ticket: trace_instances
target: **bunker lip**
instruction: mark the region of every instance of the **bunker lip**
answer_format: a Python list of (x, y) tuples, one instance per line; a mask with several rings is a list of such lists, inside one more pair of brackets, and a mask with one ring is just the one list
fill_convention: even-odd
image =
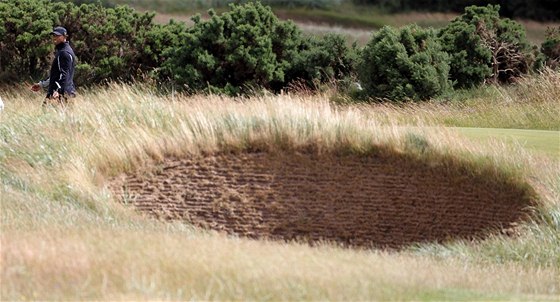
[(220, 154), (179, 159), (171, 157), (149, 171), (123, 175), (112, 180), (110, 186), (121, 201), (134, 205), (140, 212), (166, 219), (179, 219), (200, 227), (256, 239), (296, 241), (311, 243), (332, 242), (344, 246), (370, 248), (401, 248), (415, 243), (442, 242), (457, 239), (473, 239), (507, 231), (528, 217), (530, 207), (535, 206), (529, 191), (512, 183), (444, 164), (426, 163), (405, 155), (342, 155), (303, 153), (261, 153)]

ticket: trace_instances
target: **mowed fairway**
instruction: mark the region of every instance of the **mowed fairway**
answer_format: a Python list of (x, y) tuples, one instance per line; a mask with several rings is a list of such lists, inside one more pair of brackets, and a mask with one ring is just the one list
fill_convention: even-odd
[(556, 159), (560, 159), (560, 131), (539, 130), (517, 129), (474, 128), (463, 128), (457, 127), (452, 129), (469, 138), (486, 142), (503, 141), (513, 145), (518, 145), (528, 150), (537, 154), (544, 154)]

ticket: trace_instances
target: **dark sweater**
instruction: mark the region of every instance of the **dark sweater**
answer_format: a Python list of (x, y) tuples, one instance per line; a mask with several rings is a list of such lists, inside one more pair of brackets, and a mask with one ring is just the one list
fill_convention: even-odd
[(70, 46), (68, 42), (58, 44), (55, 48), (56, 50), (55, 57), (52, 64), (49, 77), (50, 81), (47, 94), (47, 97), (51, 97), (55, 90), (60, 94), (75, 94), (75, 87), (73, 82), (74, 70), (76, 63), (76, 58), (73, 50)]

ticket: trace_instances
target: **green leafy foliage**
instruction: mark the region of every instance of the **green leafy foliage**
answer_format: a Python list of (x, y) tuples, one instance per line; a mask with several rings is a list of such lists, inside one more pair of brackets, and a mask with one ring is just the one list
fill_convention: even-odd
[(69, 40), (78, 58), (75, 76), (77, 86), (114, 80), (127, 81), (148, 75), (166, 82), (175, 83), (192, 91), (206, 90), (231, 94), (244, 93), (258, 87), (278, 91), (291, 82), (302, 80), (309, 84), (319, 83), (351, 73), (354, 67), (355, 56), (341, 36), (329, 35), (323, 38), (305, 38), (293, 22), (280, 22), (270, 9), (259, 3), (249, 3), (242, 5), (233, 5), (232, 10), (219, 16), (210, 10), (210, 20), (202, 21), (199, 16), (194, 18), (195, 25), (189, 28), (184, 23), (172, 21), (168, 24), (160, 25), (153, 22), (154, 13), (139, 13), (127, 6), (105, 7), (101, 3), (76, 5), (72, 2), (40, 0), (7, 0), (0, 2), (0, 19), (3, 25), (0, 29), (0, 75), (3, 82), (10, 80), (17, 81), (40, 78), (45, 76), (52, 58), (52, 45), (49, 34), (54, 26), (63, 26), (69, 31)]
[[(65, 26), (70, 34), (69, 39), (79, 59), (74, 81), (79, 85), (115, 80), (129, 81), (149, 74), (165, 83), (174, 83), (192, 92), (203, 91), (221, 92), (234, 95), (262, 88), (278, 91), (296, 81), (314, 89), (320, 83), (347, 78), (358, 68), (358, 49), (349, 47), (341, 36), (305, 37), (293, 22), (281, 22), (268, 7), (252, 2), (231, 6), (231, 11), (218, 15), (211, 10), (209, 20), (202, 21), (199, 16), (194, 18), (195, 24), (189, 28), (183, 23), (177, 22), (161, 25), (153, 23), (154, 13), (139, 13), (127, 6), (103, 6), (102, 2), (77, 4), (69, 1), (29, 0), (2, 0), (0, 6), (0, 82), (34, 79), (45, 76), (52, 58), (52, 45), (49, 34), (55, 25)], [(457, 87), (468, 87), (487, 82), (510, 82), (529, 71), (536, 51), (532, 52), (521, 25), (511, 20), (499, 18), (499, 7), (490, 5), (485, 7), (468, 7), (463, 14), (441, 30), (436, 41), (432, 30), (425, 30), (412, 26), (397, 30), (385, 28), (374, 36), (361, 55), (359, 77), (368, 96), (395, 99), (426, 99), (445, 92), (449, 87), (447, 71)], [(554, 68), (558, 67), (560, 28), (550, 31), (542, 46), (536, 66), (548, 65)]]
[(0, 55), (0, 71), (4, 79), (21, 80), (43, 77), (48, 70), (53, 48), (49, 34), (54, 26), (63, 26), (68, 30), (70, 42), (78, 58), (76, 69), (75, 82), (79, 85), (101, 82), (111, 80), (130, 80), (156, 68), (162, 64), (164, 49), (173, 45), (179, 32), (184, 31), (185, 26), (181, 24), (157, 25), (153, 22), (154, 13), (139, 13), (127, 6), (119, 6), (112, 8), (107, 8), (98, 3), (77, 5), (70, 3), (42, 0), (0, 1), (0, 20), (4, 25), (0, 29), (0, 44), (2, 48)]
[[(119, 4), (125, 4), (149, 10), (156, 10), (160, 12), (172, 13), (183, 12), (191, 12), (199, 10), (206, 10), (212, 8), (227, 8), (229, 4), (233, 3), (240, 4), (245, 4), (250, 2), (254, 2), (254, 0), (176, 0), (166, 0), (162, 1), (146, 0), (103, 0), (103, 3), (108, 6)], [(343, 0), (260, 0), (259, 2), (265, 5), (277, 7), (287, 7), (292, 8), (296, 7), (311, 8), (328, 8), (340, 5)], [(71, 1), (87, 2), (91, 2), (91, 0), (73, 0)], [(63, 0), (67, 2), (72, 0)]]
[(430, 29), (423, 29), (416, 25), (411, 25), (400, 29), (396, 29), (389, 27), (382, 28), (379, 32), (375, 33), (362, 52), (360, 64), (358, 68), (358, 76), (367, 95), (371, 97), (386, 98), (393, 100), (403, 100), (407, 99), (418, 100), (424, 100), (441, 94), (449, 90), (451, 85), (448, 79), (449, 69), (448, 55), (442, 50), (434, 31)]
[(142, 75), (161, 65), (161, 56), (163, 49), (173, 44), (176, 40), (177, 33), (181, 31), (181, 27), (177, 24), (173, 24), (169, 27), (153, 24), (154, 13), (139, 13), (127, 6), (117, 6), (113, 8), (106, 8), (98, 4), (84, 4), (77, 6), (70, 3), (57, 3), (58, 10), (65, 13), (57, 16), (56, 23), (65, 26), (71, 35), (71, 41), (80, 63), (77, 68), (77, 76), (78, 82), (87, 83), (96, 83), (109, 80), (122, 80), (126, 81)]
[(40, 75), (42, 71), (48, 67), (49, 63), (48, 56), (52, 50), (50, 43), (49, 34), (52, 30), (52, 14), (48, 8), (49, 2), (40, 0), (23, 0), (19, 1), (0, 1), (0, 31), (0, 81), (13, 81), (19, 79), (21, 75), (34, 76)]
[(555, 28), (548, 28), (546, 38), (541, 45), (541, 53), (539, 59), (540, 66), (547, 66), (553, 69), (560, 69), (560, 26)]
[(299, 79), (311, 82), (322, 82), (330, 77), (343, 76), (351, 71), (351, 56), (343, 38), (339, 36), (328, 36), (318, 39), (304, 39), (299, 29), (291, 22), (282, 22), (273, 13), (270, 8), (258, 3), (248, 3), (243, 5), (231, 5), (231, 11), (218, 15), (212, 10), (208, 11), (211, 17), (208, 21), (202, 21), (199, 16), (193, 18), (195, 25), (181, 34), (179, 45), (167, 52), (169, 59), (164, 63), (161, 76), (169, 78), (189, 91), (203, 91), (222, 92), (232, 95), (248, 92), (255, 88), (278, 90), (290, 83)]
[[(195, 91), (216, 88), (230, 94), (238, 94), (243, 88), (264, 87), (270, 86), (271, 81), (284, 81), (283, 66), (288, 64), (283, 56), (291, 53), (285, 51), (286, 44), (292, 41), (281, 41), (277, 32), (282, 25), (270, 10), (261, 5), (252, 3), (244, 6), (232, 6), (232, 10), (221, 15), (216, 15), (213, 10), (208, 11), (211, 17), (209, 21), (201, 21), (199, 15), (192, 19), (196, 24), (180, 35), (180, 44), (169, 52), (170, 59), (164, 63), (164, 75), (169, 76), (179, 84), (187, 86), (189, 90)], [(280, 32), (290, 35), (299, 34), (294, 27)]]
[(451, 56), (451, 77), (455, 82), (457, 87), (470, 87), (482, 83), (487, 80), (495, 82), (509, 82), (529, 71), (533, 60), (531, 48), (526, 38), (524, 29), (520, 24), (509, 19), (501, 19), (499, 15), (499, 6), (489, 5), (485, 7), (472, 6), (465, 9), (465, 13), (455, 19), (447, 26), (440, 31), (439, 35), (443, 49)]
[(291, 66), (286, 73), (287, 82), (303, 80), (307, 86), (311, 87), (323, 82), (343, 79), (353, 74), (357, 65), (358, 55), (358, 49), (354, 44), (351, 49), (345, 42), (344, 37), (334, 34), (329, 34), (321, 38), (315, 37), (304, 38), (294, 59)]

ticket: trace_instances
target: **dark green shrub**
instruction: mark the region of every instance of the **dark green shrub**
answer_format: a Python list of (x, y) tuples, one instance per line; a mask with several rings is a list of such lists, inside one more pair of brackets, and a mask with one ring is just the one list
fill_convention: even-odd
[(351, 49), (347, 44), (345, 40), (341, 35), (333, 34), (329, 34), (323, 37), (308, 37), (302, 40), (299, 50), (286, 74), (286, 83), (303, 80), (307, 86), (311, 87), (323, 82), (342, 79), (354, 73), (356, 68), (358, 52), (355, 45)]
[(104, 6), (105, 7), (115, 7), (116, 5), (115, 1), (111, 0), (51, 0), (54, 2), (68, 2), (77, 5), (85, 4), (98, 3)]
[(554, 28), (548, 28), (547, 33), (545, 40), (541, 45), (541, 57), (539, 58), (542, 63), (539, 65), (547, 66), (553, 69), (560, 69), (560, 27)]
[(78, 60), (75, 76), (75, 84), (80, 85), (113, 80), (130, 80), (144, 75), (160, 66), (163, 60), (162, 51), (176, 43), (178, 34), (185, 30), (185, 25), (176, 23), (165, 25), (156, 25), (153, 21), (154, 13), (145, 13), (141, 14), (126, 6), (107, 8), (99, 4), (83, 4), (78, 6), (72, 3), (56, 2), (45, 0), (9, 0), (0, 2), (0, 48), (0, 72), (2, 81), (36, 79), (45, 76), (48, 72), (53, 47), (49, 34), (55, 25), (65, 26), (68, 31), (70, 43), (74, 49)]
[(49, 6), (51, 2), (44, 0), (23, 0), (19, 1), (0, 1), (0, 81), (4, 82), (41, 76), (44, 71), (48, 69), (50, 62), (49, 55), (52, 51), (52, 46), (50, 42), (49, 35), (53, 28), (52, 15)]
[(106, 8), (98, 4), (84, 4), (77, 6), (70, 3), (56, 3), (55, 10), (65, 13), (59, 15), (54, 23), (64, 25), (71, 35), (71, 42), (79, 61), (76, 74), (77, 82), (86, 83), (96, 83), (109, 80), (120, 80), (127, 81), (141, 76), (157, 67), (161, 64), (161, 54), (166, 47), (171, 46), (176, 39), (178, 29), (176, 24), (172, 24), (168, 27), (154, 24), (153, 19), (154, 13), (139, 13), (127, 6), (118, 6), (114, 8)]
[[(106, 6), (114, 6), (117, 4), (125, 4), (148, 10), (155, 10), (159, 12), (173, 13), (182, 12), (191, 12), (199, 10), (203, 10), (221, 8), (227, 8), (229, 4), (233, 3), (240, 4), (244, 4), (250, 2), (254, 2), (254, 0), (174, 0), (157, 1), (151, 0), (102, 0), (101, 2)], [(260, 0), (261, 4), (277, 7), (287, 7), (291, 8), (295, 7), (312, 8), (328, 8), (337, 6), (341, 4), (342, 0)], [(83, 3), (92, 2), (92, 0), (57, 0), (66, 2)]]
[(187, 30), (187, 25), (183, 22), (178, 22), (171, 20), (168, 24), (162, 25), (159, 24), (153, 25), (149, 31), (143, 32), (145, 33), (137, 38), (141, 49), (141, 55), (137, 61), (139, 65), (142, 65), (144, 70), (148, 70), (157, 71), (162, 66), (166, 59), (164, 53), (167, 49), (171, 49), (180, 44), (179, 36)]
[(489, 5), (485, 7), (472, 6), (465, 9), (465, 13), (454, 20), (447, 26), (440, 31), (439, 36), (444, 50), (449, 53), (451, 60), (451, 77), (457, 87), (469, 87), (486, 82), (509, 82), (529, 71), (534, 59), (523, 28), (520, 24), (509, 19), (501, 19), (498, 12), (500, 7)]
[(352, 69), (350, 55), (343, 39), (338, 36), (330, 36), (320, 39), (304, 39), (300, 30), (291, 22), (282, 22), (273, 13), (270, 8), (258, 3), (250, 3), (242, 5), (231, 5), (232, 10), (219, 15), (210, 10), (210, 20), (202, 21), (199, 16), (192, 19), (196, 24), (180, 35), (180, 44), (166, 53), (170, 58), (165, 62), (161, 74), (161, 78), (168, 78), (192, 92), (199, 91), (221, 92), (234, 95), (251, 91), (255, 88), (263, 88), (277, 91), (291, 82), (301, 80), (309, 82), (320, 82), (333, 77), (341, 76)]
[[(208, 11), (211, 17), (208, 21), (201, 21), (200, 16), (193, 18), (195, 25), (179, 36), (180, 44), (169, 52), (170, 59), (165, 62), (162, 75), (170, 77), (178, 84), (186, 86), (188, 90), (195, 91), (205, 90), (220, 91), (230, 94), (238, 94), (244, 90), (259, 87), (269, 88), (273, 81), (284, 82), (284, 69), (290, 63), (283, 56), (292, 54), (287, 46), (291, 44), (298, 44), (291, 40), (294, 35), (299, 38), (300, 34), (293, 25), (286, 29), (269, 8), (265, 7), (259, 3), (250, 3), (242, 6), (233, 5), (232, 10), (221, 15), (216, 15), (213, 10)], [(282, 35), (289, 37), (288, 41), (277, 39)]]
[(379, 32), (375, 33), (362, 52), (360, 64), (358, 68), (358, 77), (367, 95), (372, 97), (387, 98), (393, 100), (402, 100), (406, 99), (419, 100), (425, 100), (445, 92), (451, 87), (448, 78), (449, 68), (448, 55), (441, 50), (434, 31), (430, 29), (423, 29), (416, 25), (410, 25), (399, 30), (389, 27), (382, 28)]
[(322, 38), (304, 39), (300, 30), (291, 22), (280, 22), (269, 8), (255, 2), (240, 6), (232, 6), (232, 10), (219, 16), (210, 11), (211, 20), (201, 21), (200, 17), (194, 18), (195, 25), (189, 28), (183, 23), (171, 22), (165, 25), (158, 25), (153, 22), (154, 13), (139, 13), (127, 6), (105, 7), (99, 3), (76, 5), (72, 2), (40, 0), (8, 0), (0, 2), (0, 48), (0, 81), (37, 79), (46, 75), (52, 58), (52, 45), (49, 33), (56, 24), (66, 27), (70, 35), (69, 39), (78, 59), (74, 81), (78, 86), (113, 80), (129, 81), (150, 74), (167, 83), (169, 79), (193, 91), (209, 90), (235, 94), (262, 88), (278, 91), (291, 82), (303, 80), (309, 84), (318, 83), (352, 73), (355, 57), (341, 36), (330, 35)]

